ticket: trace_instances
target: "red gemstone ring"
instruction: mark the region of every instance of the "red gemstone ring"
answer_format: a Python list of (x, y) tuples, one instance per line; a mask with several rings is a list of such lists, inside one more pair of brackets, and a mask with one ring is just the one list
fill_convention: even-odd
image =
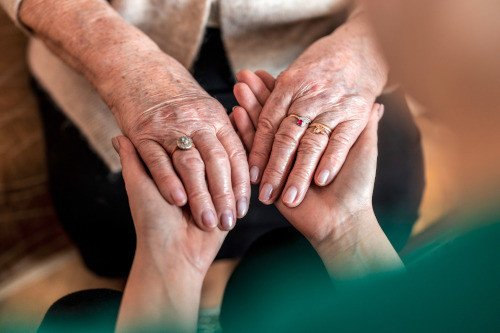
[(311, 123), (311, 119), (305, 116), (300, 116), (293, 114), (292, 114), (288, 116), (296, 119), (296, 125), (298, 125), (300, 127), (306, 127)]

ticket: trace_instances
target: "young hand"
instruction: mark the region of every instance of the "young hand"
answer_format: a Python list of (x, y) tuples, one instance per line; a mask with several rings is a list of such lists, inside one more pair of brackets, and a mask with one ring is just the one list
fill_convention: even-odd
[(126, 137), (122, 136), (113, 140), (114, 145), (119, 153), (123, 169), (122, 173), (124, 178), (137, 236), (137, 252), (144, 251), (160, 258), (164, 257), (170, 263), (174, 257), (177, 262), (182, 262), (204, 276), (215, 257), (227, 233), (218, 229), (213, 229), (209, 231), (203, 231), (196, 224), (190, 210), (186, 208), (182, 209), (165, 201), (154, 182), (146, 172), (133, 144)]

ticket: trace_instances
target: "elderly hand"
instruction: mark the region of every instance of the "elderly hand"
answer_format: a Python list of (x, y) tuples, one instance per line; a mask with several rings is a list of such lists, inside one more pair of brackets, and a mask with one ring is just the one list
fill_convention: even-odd
[[(283, 191), (282, 201), (289, 207), (295, 207), (301, 203), (314, 176), (316, 185), (327, 186), (337, 175), (343, 164), (350, 149), (366, 125), (375, 99), (381, 92), (386, 81), (387, 70), (371, 35), (370, 29), (362, 16), (352, 18), (332, 34), (316, 42), (310, 47), (285, 71), (278, 77), (274, 88), (264, 106), (259, 118), (253, 146), (249, 156), (250, 178), (253, 183), (260, 183), (260, 200), (267, 204), (273, 203)], [(315, 124), (320, 124), (318, 128), (319, 133), (315, 133), (313, 127), (308, 128), (308, 119)], [(240, 82), (249, 73), (244, 71), (239, 77)]]
[[(105, 1), (72, 1), (61, 7), (60, 1), (50, 0), (45, 1), (25, 0), (20, 9), (20, 20), (37, 34), (55, 54), (87, 78), (110, 108), (124, 134), (129, 137), (139, 152), (164, 198), (173, 204), (181, 206), (189, 202), (194, 219), (201, 228), (207, 230), (218, 226), (226, 231), (235, 226), (236, 216), (243, 217), (247, 210), (250, 197), (250, 184), (245, 151), (229, 120), (223, 107), (200, 87), (186, 69), (176, 60), (163, 52), (150, 38), (128, 23)], [(177, 140), (184, 136), (190, 137), (194, 143), (194, 147), (188, 150), (175, 149)]]
[[(378, 122), (383, 113), (383, 106), (376, 104), (372, 108), (368, 124), (354, 145), (334, 183), (324, 187), (313, 186), (308, 190), (300, 207), (290, 208), (278, 200), (275, 204), (288, 221), (308, 239), (318, 252), (333, 277), (349, 277), (366, 274), (376, 270), (384, 270), (402, 266), (399, 258), (379, 225), (372, 208), (372, 196), (376, 170), (377, 150), (377, 134)], [(262, 107), (274, 84), (273, 78), (265, 72), (255, 73), (247, 72), (235, 88), (235, 94), (241, 106), (235, 107), (231, 116), (239, 133), (249, 150), (252, 148), (252, 142)]]
[[(334, 183), (325, 187), (311, 186), (300, 206), (295, 208), (289, 208), (280, 201), (276, 202), (277, 207), (286, 218), (293, 225), (313, 243), (319, 243), (339, 225), (352, 216), (365, 211), (372, 211), (372, 196), (376, 170), (377, 152), (377, 134), (378, 122), (384, 111), (384, 107), (378, 104), (374, 104), (369, 114), (369, 121), (368, 125), (359, 137)], [(251, 150), (254, 136), (258, 128), (258, 120), (262, 110), (262, 104), (265, 104), (275, 80), (266, 72), (258, 72), (254, 73), (247, 71), (235, 88), (235, 95), (240, 105), (234, 108), (231, 116), (240, 136), (245, 144), (247, 149)], [(333, 217), (336, 223), (330, 223)]]
[[(233, 129), (225, 110), (221, 104), (205, 92), (194, 80), (186, 69), (165, 55), (156, 58), (155, 62), (145, 62), (135, 71), (142, 74), (131, 73), (124, 79), (109, 83), (116, 87), (108, 98), (118, 122), (124, 133), (133, 143), (149, 170), (162, 195), (172, 204), (182, 206), (188, 201), (195, 221), (204, 231), (218, 226), (225, 231), (234, 228), (236, 217), (241, 218), (246, 214), (250, 197), (250, 187), (247, 158), (242, 143)], [(177, 145), (178, 139), (184, 136), (192, 139), (193, 147), (186, 150), (179, 149)]]

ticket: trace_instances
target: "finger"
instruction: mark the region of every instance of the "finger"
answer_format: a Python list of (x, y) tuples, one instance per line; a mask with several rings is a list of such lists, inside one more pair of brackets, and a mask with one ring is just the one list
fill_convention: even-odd
[(265, 104), (259, 117), (253, 144), (252, 149), (249, 155), (250, 175), (251, 182), (255, 184), (259, 182), (262, 175), (262, 171), (266, 168), (271, 152), (275, 135), (280, 125), (281, 121), (285, 118), (288, 109), (291, 103), (292, 97), (291, 93), (285, 90), (280, 89), (276, 87)]
[(200, 153), (205, 165), (209, 191), (219, 219), (221, 230), (231, 230), (235, 224), (235, 201), (232, 184), (231, 173), (231, 167), (228, 155), (224, 147), (215, 135), (215, 134), (208, 131), (198, 131), (193, 136), (193, 140), (196, 147)]
[[(247, 156), (243, 148), (234, 131), (226, 131), (228, 132), (221, 131), (216, 135), (225, 149), (229, 157), (231, 169), (231, 177), (234, 195), (236, 202), (236, 210), (238, 218), (243, 218), (248, 211), (251, 195), (251, 189), (250, 185), (248, 164), (247, 160)], [(252, 124), (249, 120), (248, 123)]]
[[(374, 179), (376, 173), (377, 157), (378, 149), (377, 145), (378, 137), (377, 133), (379, 121), (384, 112), (384, 106), (380, 104), (374, 104), (370, 118), (367, 125), (352, 148), (346, 160), (345, 165), (346, 170), (357, 165), (362, 165), (364, 164), (368, 166), (364, 171), (365, 176), (369, 179)], [(371, 164), (366, 164), (368, 160)], [(344, 168), (339, 173), (343, 172)]]
[(289, 207), (296, 207), (302, 202), (306, 193), (309, 188), (317, 166), (327, 146), (329, 139), (329, 135), (322, 133), (314, 133), (310, 127), (306, 132), (300, 141), (296, 156), (295, 162), (286, 182), (281, 200)]
[(324, 186), (329, 184), (333, 180), (340, 170), (351, 148), (356, 141), (363, 128), (363, 123), (356, 121), (347, 121), (340, 124), (333, 130), (327, 147), (322, 157), (316, 172), (315, 179), (316, 184), (320, 186)]
[(259, 116), (262, 110), (262, 106), (254, 94), (250, 89), (246, 83), (239, 82), (233, 87), (233, 92), (240, 106), (244, 108), (248, 113), (253, 123), (254, 127), (258, 126), (257, 125)]
[(187, 196), (183, 185), (173, 167), (171, 160), (162, 146), (156, 142), (151, 140), (145, 140), (136, 145), (138, 151), (144, 162), (148, 168), (160, 192), (169, 203), (179, 206), (179, 207), (185, 205), (187, 201)]
[(287, 117), (282, 121), (278, 130), (275, 136), (270, 157), (262, 178), (259, 196), (259, 200), (267, 204), (271, 204), (280, 195), (285, 179), (289, 172), (293, 164), (295, 156), (299, 143), (307, 128), (307, 125), (299, 126), (297, 118)]
[(245, 109), (239, 106), (233, 107), (234, 122), (241, 138), (247, 150), (250, 151), (253, 143), (255, 132), (255, 128), (253, 123)]
[(242, 70), (236, 74), (238, 82), (246, 83), (261, 105), (264, 105), (269, 97), (271, 92), (267, 87), (263, 80), (253, 72), (249, 70)]
[(270, 91), (272, 92), (274, 89), (276, 79), (269, 73), (267, 71), (261, 70), (257, 70), (255, 73), (264, 83), (269, 90)]
[(136, 151), (129, 139), (123, 136), (119, 136), (112, 140), (113, 144), (119, 155), (122, 166), (122, 175), (124, 179), (129, 199), (130, 206), (138, 206), (138, 204), (145, 202), (149, 199), (156, 199), (161, 198), (157, 188), (152, 179), (148, 176)]
[(190, 209), (194, 219), (198, 226), (204, 230), (210, 230), (216, 227), (218, 223), (217, 215), (215, 214), (215, 210), (206, 181), (205, 170), (205, 165), (197, 149), (193, 148), (187, 150), (175, 150), (172, 155), (175, 168), (180, 176), (187, 192)]
[(234, 128), (236, 129), (237, 128), (234, 118), (234, 108), (234, 106), (232, 112), (233, 110), (233, 112), (230, 113), (228, 117), (229, 117), (231, 124), (233, 127)]
[(354, 150), (358, 145), (371, 145), (376, 147), (378, 139), (378, 128), (379, 122), (383, 115), (385, 111), (385, 106), (382, 104), (375, 103), (372, 108), (369, 120), (366, 127), (360, 135), (353, 148)]

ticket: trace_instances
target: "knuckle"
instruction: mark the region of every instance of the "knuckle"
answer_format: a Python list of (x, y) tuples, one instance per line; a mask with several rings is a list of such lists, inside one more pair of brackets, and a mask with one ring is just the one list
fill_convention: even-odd
[(205, 166), (203, 160), (199, 156), (188, 154), (181, 154), (178, 158), (178, 163), (184, 168), (191, 171), (195, 171), (204, 170)]
[(229, 206), (232, 201), (233, 198), (232, 193), (231, 193), (224, 191), (225, 192), (216, 193), (212, 195), (212, 200), (215, 202), (221, 204), (222, 202), (224, 206)]
[(265, 175), (267, 179), (272, 180), (281, 180), (283, 173), (282, 171), (272, 166), (269, 166), (266, 170)]
[(178, 177), (170, 173), (162, 173), (156, 177), (157, 179), (157, 183), (163, 187), (169, 189), (174, 189), (177, 185)]
[(167, 161), (163, 153), (159, 152), (154, 152), (148, 151), (150, 152), (145, 152), (144, 160), (148, 162), (147, 163), (149, 167), (149, 168), (154, 169), (160, 168), (165, 165)]
[(305, 164), (304, 166), (300, 166), (294, 170), (290, 177), (290, 178), (294, 180), (295, 183), (301, 184), (308, 183), (312, 177), (312, 175), (310, 171)]
[(209, 204), (209, 199), (210, 197), (208, 191), (206, 191), (203, 187), (199, 186), (192, 186), (188, 188), (187, 188), (189, 200), (190, 203), (197, 207), (204, 206), (208, 204)]
[(245, 160), (246, 162), (246, 154), (244, 148), (239, 145), (230, 151), (228, 155), (231, 160)]
[(336, 133), (332, 136), (332, 142), (335, 146), (345, 148), (349, 146), (351, 142), (351, 136), (347, 133), (343, 131), (342, 132)]
[(316, 154), (322, 151), (324, 146), (325, 145), (316, 138), (318, 137), (304, 136), (301, 140), (298, 149), (298, 153), (307, 155)]
[(260, 129), (262, 134), (262, 132), (267, 133), (276, 131), (275, 130), (275, 126), (271, 119), (270, 119), (267, 117), (260, 117), (258, 123), (258, 129)]
[(233, 188), (238, 191), (245, 191), (246, 193), (246, 190), (249, 185), (248, 181), (245, 179), (237, 179), (233, 181)]
[(293, 135), (291, 131), (285, 130), (284, 131), (280, 131), (274, 136), (275, 144), (279, 146), (294, 147), (298, 144), (298, 139)]
[(232, 136), (236, 134), (232, 126), (224, 126), (218, 131), (217, 136), (223, 137), (223, 138)]
[(266, 151), (254, 149), (254, 151), (253, 149), (249, 158), (250, 161), (259, 161), (263, 163), (266, 161), (269, 155), (268, 151)]
[(210, 147), (212, 148), (207, 148), (206, 152), (205, 150), (206, 155), (205, 159), (207, 163), (220, 163), (228, 159), (228, 155), (226, 153), (222, 148), (216, 147)]
[(326, 154), (325, 155), (323, 158), (324, 162), (331, 167), (339, 164), (343, 161), (342, 155), (337, 152), (336, 153)]

